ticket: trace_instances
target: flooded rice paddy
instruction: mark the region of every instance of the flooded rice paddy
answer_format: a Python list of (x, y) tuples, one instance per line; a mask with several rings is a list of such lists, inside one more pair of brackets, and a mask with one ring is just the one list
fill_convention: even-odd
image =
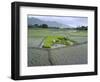
[[(54, 32), (54, 31), (52, 32), (58, 35), (62, 35), (67, 36), (71, 35), (70, 36), (70, 39), (72, 39), (81, 44), (80, 45), (71, 46), (58, 48), (52, 49), (39, 48), (39, 47), (41, 44), (45, 36), (50, 35), (50, 33), (46, 32), (47, 33), (43, 33), (41, 30), (41, 32), (38, 30), (36, 30), (40, 32), (37, 34), (35, 34), (37, 33), (33, 30), (35, 33), (34, 35), (33, 31), (31, 35), (29, 31), (29, 33), (28, 36), (29, 34), (28, 41), (28, 66), (42, 66), (57, 65), (72, 65), (83, 64), (87, 64), (88, 62), (87, 58), (88, 60), (87, 47), (88, 49), (87, 42), (87, 35), (83, 33), (82, 35), (79, 34), (78, 36), (78, 34), (74, 36), (74, 34), (75, 33), (69, 34), (70, 32), (69, 31), (65, 32), (65, 31), (63, 32), (61, 31), (59, 32), (60, 31), (56, 32), (58, 31)], [(40, 33), (42, 32), (42, 34), (39, 34)], [(84, 43), (85, 44), (82, 44), (80, 43)], [(68, 32), (69, 35), (67, 35)], [(52, 36), (52, 33), (51, 34)]]

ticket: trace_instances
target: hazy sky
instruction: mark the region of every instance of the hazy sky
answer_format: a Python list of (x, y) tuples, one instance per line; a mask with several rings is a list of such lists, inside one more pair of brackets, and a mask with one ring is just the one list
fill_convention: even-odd
[(42, 16), (44, 15), (40, 16), (42, 15), (38, 16), (30, 15), (27, 17), (34, 17), (44, 21), (55, 21), (66, 25), (75, 26), (73, 27), (80, 26), (88, 26), (88, 17), (82, 17), (68, 16)]

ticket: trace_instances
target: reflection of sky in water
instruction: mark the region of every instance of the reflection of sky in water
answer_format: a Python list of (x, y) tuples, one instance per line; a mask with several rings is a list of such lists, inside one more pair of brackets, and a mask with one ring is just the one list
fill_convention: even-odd
[(34, 16), (30, 15), (29, 17), (34, 17), (44, 21), (55, 21), (66, 25), (75, 26), (73, 27), (78, 26), (88, 26), (88, 17), (76, 17), (72, 16), (74, 17), (68, 16), (36, 16), (32, 15)]

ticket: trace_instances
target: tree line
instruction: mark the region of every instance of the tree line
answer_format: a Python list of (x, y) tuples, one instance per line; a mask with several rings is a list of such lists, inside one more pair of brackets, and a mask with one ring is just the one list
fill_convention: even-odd
[(38, 28), (36, 27), (43, 28), (48, 28), (48, 25), (47, 24), (43, 24), (39, 25), (37, 24), (33, 24), (35, 25), (30, 25), (27, 27), (31, 28), (35, 27)]
[(88, 30), (88, 26), (78, 26), (80, 27), (76, 27), (76, 30)]
[[(47, 24), (39, 24), (41, 25), (37, 24), (33, 24), (35, 25), (28, 25), (29, 28), (38, 28), (36, 27), (43, 28), (50, 28)], [(75, 28), (64, 28), (62, 29), (74, 30), (88, 30), (88, 26), (79, 26)], [(52, 27), (52, 28), (59, 29), (59, 27)]]

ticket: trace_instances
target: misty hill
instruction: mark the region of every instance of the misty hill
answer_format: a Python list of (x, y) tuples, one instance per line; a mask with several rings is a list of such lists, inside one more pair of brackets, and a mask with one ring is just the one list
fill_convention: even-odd
[(71, 26), (62, 24), (55, 21), (44, 21), (34, 17), (30, 17), (32, 18), (28, 18), (28, 25), (32, 25), (37, 24), (41, 25), (42, 24), (46, 24), (50, 27), (54, 27), (65, 28), (71, 28)]

